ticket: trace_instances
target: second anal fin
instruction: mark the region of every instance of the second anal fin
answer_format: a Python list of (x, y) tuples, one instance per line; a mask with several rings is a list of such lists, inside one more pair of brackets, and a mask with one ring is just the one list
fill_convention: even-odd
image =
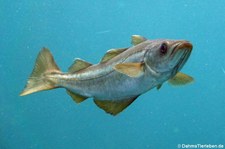
[(89, 98), (72, 92), (69, 90), (67, 90), (67, 94), (71, 96), (73, 100), (77, 103), (81, 103), (82, 102), (86, 99)]

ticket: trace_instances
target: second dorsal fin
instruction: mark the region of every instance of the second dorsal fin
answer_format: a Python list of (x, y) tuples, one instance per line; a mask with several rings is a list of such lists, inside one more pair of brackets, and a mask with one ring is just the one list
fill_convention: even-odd
[(116, 49), (112, 49), (108, 50), (101, 60), (100, 63), (102, 63), (106, 62), (116, 56), (128, 49), (129, 48), (120, 48)]
[(77, 58), (74, 62), (69, 68), (69, 72), (72, 73), (73, 73), (86, 68), (92, 65), (92, 64), (81, 59)]

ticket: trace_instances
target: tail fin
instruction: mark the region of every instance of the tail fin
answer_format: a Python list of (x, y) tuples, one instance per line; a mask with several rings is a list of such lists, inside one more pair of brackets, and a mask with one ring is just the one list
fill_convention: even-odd
[(60, 72), (60, 71), (54, 60), (53, 56), (47, 48), (43, 48), (40, 52), (36, 60), (36, 62), (33, 71), (30, 76), (28, 80), (24, 90), (21, 92), (20, 96), (24, 96), (32, 93), (44, 90), (48, 90), (51, 89), (56, 88), (56, 86), (46, 78), (46, 72), (47, 74), (55, 72)]

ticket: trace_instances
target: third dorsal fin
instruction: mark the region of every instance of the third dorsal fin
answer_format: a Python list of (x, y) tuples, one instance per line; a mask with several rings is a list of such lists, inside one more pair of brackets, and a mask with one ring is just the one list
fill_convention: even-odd
[(106, 62), (116, 56), (128, 49), (129, 48), (120, 48), (116, 49), (112, 49), (108, 50), (101, 60), (100, 63), (102, 63)]
[(69, 72), (72, 73), (73, 73), (86, 68), (92, 65), (92, 64), (81, 59), (77, 58), (74, 62), (69, 68)]

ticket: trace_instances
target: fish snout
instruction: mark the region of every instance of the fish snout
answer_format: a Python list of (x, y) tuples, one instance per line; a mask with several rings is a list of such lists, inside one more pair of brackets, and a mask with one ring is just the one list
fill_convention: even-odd
[(180, 53), (186, 52), (184, 51), (191, 52), (193, 47), (193, 45), (188, 41), (184, 40), (180, 40), (176, 42), (175, 42), (173, 46), (172, 45), (173, 49), (170, 55), (171, 55), (172, 59), (176, 54), (182, 52)]
[(179, 44), (178, 44), (177, 48), (180, 49), (192, 50), (193, 46), (189, 41), (183, 41)]
[(183, 40), (184, 41), (180, 41), (176, 43), (173, 50), (171, 54), (172, 63), (174, 66), (174, 74), (180, 70), (186, 62), (190, 55), (192, 50), (193, 46), (189, 41)]

